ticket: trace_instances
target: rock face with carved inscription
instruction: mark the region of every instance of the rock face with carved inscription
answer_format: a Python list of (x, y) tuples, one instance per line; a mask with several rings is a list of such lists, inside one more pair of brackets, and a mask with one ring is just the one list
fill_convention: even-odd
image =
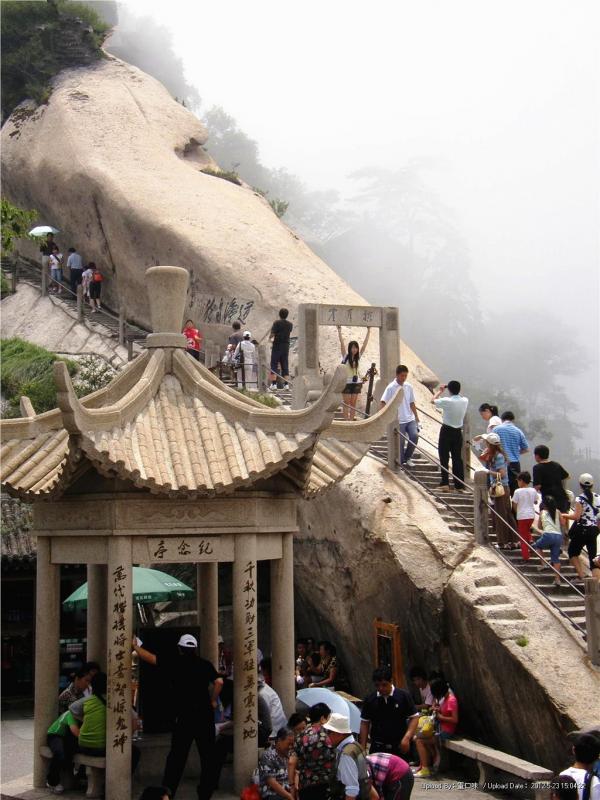
[[(156, 264), (184, 266), (191, 272), (186, 311), (201, 328), (208, 323), (229, 325), (238, 317), (259, 341), (266, 335), (281, 306), (289, 307), (291, 321), (296, 322), (296, 306), (302, 302), (333, 302), (348, 305), (365, 305), (365, 301), (274, 214), (268, 202), (247, 185), (240, 186), (201, 171), (213, 163), (204, 147), (209, 135), (196, 116), (174, 100), (158, 81), (111, 55), (91, 67), (66, 70), (57, 77), (49, 102), (28, 113), (21, 108), (2, 127), (2, 165), (3, 193), (15, 203), (39, 211), (40, 220), (61, 229), (57, 239), (63, 250), (74, 244), (86, 260), (96, 261), (104, 276), (102, 295), (108, 306), (117, 309), (124, 304), (128, 320), (150, 325), (144, 270)], [(340, 362), (339, 347), (335, 329), (323, 330), (320, 359), (325, 369)], [(413, 369), (421, 362), (405, 347), (401, 358)], [(376, 360), (377, 336), (373, 336), (364, 360)], [(39, 257), (34, 242), (21, 247), (31, 257)], [(350, 338), (365, 336), (356, 329)]]

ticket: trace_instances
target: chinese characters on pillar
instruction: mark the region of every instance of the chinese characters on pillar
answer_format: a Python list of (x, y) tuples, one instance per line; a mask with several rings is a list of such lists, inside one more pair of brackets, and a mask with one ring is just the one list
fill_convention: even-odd
[(257, 739), (257, 674), (256, 651), (257, 647), (256, 634), (257, 595), (256, 580), (256, 562), (248, 561), (244, 569), (244, 584), (243, 588), (244, 602), (244, 654), (242, 684), (244, 712), (243, 727), (243, 739)]
[(131, 712), (126, 703), (128, 683), (130, 679), (130, 644), (126, 637), (126, 616), (129, 599), (127, 589), (127, 577), (124, 565), (118, 565), (111, 574), (112, 590), (109, 602), (112, 602), (112, 628), (108, 654), (109, 684), (109, 703), (115, 719), (112, 743), (112, 748), (123, 752), (125, 745), (128, 740), (131, 727)]

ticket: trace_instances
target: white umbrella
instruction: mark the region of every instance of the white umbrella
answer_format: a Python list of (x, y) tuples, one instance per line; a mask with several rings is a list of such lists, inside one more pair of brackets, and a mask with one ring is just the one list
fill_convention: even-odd
[(297, 698), (305, 705), (309, 707), (321, 702), (326, 704), (333, 712), (341, 714), (349, 719), (350, 727), (353, 733), (360, 733), (360, 712), (357, 706), (336, 693), (336, 692), (323, 687), (315, 687), (303, 689), (297, 692)]
[(44, 225), (35, 227), (29, 231), (29, 235), (34, 236), (41, 236), (45, 235), (49, 233), (56, 234), (60, 232), (59, 230), (51, 226), (45, 226)]

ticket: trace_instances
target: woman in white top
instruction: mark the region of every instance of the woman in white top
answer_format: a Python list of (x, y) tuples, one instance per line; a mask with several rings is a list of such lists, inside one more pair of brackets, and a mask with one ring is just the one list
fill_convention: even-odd
[(341, 331), (341, 326), (337, 326), (342, 358), (342, 364), (345, 365), (347, 372), (347, 380), (343, 395), (343, 403), (342, 412), (345, 420), (354, 420), (355, 416), (355, 410), (359, 394), (362, 388), (363, 379), (359, 375), (359, 365), (360, 359), (367, 345), (370, 334), (370, 328), (367, 328), (367, 333), (363, 344), (359, 347), (358, 342), (354, 340), (349, 342), (346, 348)]
[(600, 569), (596, 563), (597, 549), (597, 540), (600, 523), (600, 495), (592, 491), (593, 487), (593, 475), (584, 472), (579, 478), (581, 493), (576, 499), (574, 512), (561, 515), (564, 520), (573, 520), (580, 523), (569, 531), (569, 540), (568, 555), (571, 563), (575, 568), (580, 580), (584, 580), (584, 570), (580, 559), (580, 555), (584, 547), (587, 549), (590, 569), (593, 577), (600, 581)]
[[(562, 532), (560, 522), (560, 515), (558, 511), (555, 499), (551, 495), (546, 495), (543, 500), (540, 516), (540, 521), (541, 529), (532, 526), (531, 531), (541, 534), (538, 539), (534, 542), (533, 546), (540, 556), (544, 556), (542, 551), (545, 547), (550, 549), (550, 562), (556, 571), (560, 573), (560, 556), (562, 544)], [(554, 580), (555, 585), (560, 585), (560, 577), (555, 573)], [(542, 565), (537, 569), (543, 569)]]
[[(487, 422), (486, 434), (491, 433), (495, 427), (501, 424), (501, 420), (497, 406), (487, 403), (482, 403), (478, 410), (483, 420)], [(486, 444), (482, 435), (473, 436), (472, 440), (473, 450), (478, 459), (486, 449)]]
[(256, 352), (256, 348), (251, 339), (251, 332), (245, 331), (242, 341), (239, 342), (234, 353), (234, 362), (241, 362), (243, 355), (243, 378), (242, 375), (242, 367), (237, 368), (237, 380), (239, 386), (245, 383), (244, 387), (251, 391), (258, 391), (258, 376)]

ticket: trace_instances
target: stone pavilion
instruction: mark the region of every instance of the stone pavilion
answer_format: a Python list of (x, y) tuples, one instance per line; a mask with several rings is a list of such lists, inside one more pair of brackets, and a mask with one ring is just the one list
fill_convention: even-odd
[(371, 442), (381, 437), (394, 417), (402, 395), (368, 420), (353, 422), (334, 421), (346, 378), (340, 367), (319, 397), (308, 407), (293, 411), (271, 409), (230, 389), (185, 352), (186, 341), (181, 332), (189, 273), (180, 267), (152, 267), (146, 272), (153, 333), (148, 336), (145, 350), (105, 388), (79, 400), (63, 361), (54, 363), (59, 408), (37, 415), (26, 397), (22, 403), (23, 418), (2, 421), (1, 485), (11, 495), (33, 504), (34, 533), (37, 537), (34, 784), (44, 787), (46, 764), (39, 753), (49, 725), (57, 715), (60, 623), (59, 577), (61, 564), (88, 565), (87, 657), (105, 663), (108, 677), (106, 779), (106, 800), (131, 800), (131, 709), (132, 566), (189, 562), (198, 564), (202, 655), (216, 661), (218, 625), (217, 568), (220, 561), (233, 563), (233, 604), (235, 684), (234, 778), (237, 790), (247, 783), (257, 762), (257, 561), (270, 560), (273, 684), (289, 714), (294, 708), (294, 633), (293, 536), (298, 534), (297, 506), (339, 482), (365, 455)]

